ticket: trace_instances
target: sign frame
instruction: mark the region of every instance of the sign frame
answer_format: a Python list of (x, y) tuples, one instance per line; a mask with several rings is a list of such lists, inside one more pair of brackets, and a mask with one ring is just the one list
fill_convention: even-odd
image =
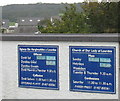
[[(42, 89), (45, 90), (43, 89), (48, 90), (59, 90), (60, 87), (59, 82), (59, 46), (57, 45), (18, 45), (18, 87), (23, 88), (29, 88), (38, 89)], [(29, 86), (24, 86), (20, 85), (20, 81), (21, 83), (20, 79), (21, 75), (21, 71), (19, 70), (21, 70), (20, 66), (21, 68), (20, 63), (20, 53), (19, 48), (21, 47), (25, 47), (23, 46), (28, 47), (35, 47), (33, 46), (38, 47), (43, 47), (56, 48), (57, 50), (57, 56), (56, 54), (57, 58), (57, 61), (56, 59), (57, 63), (56, 65), (58, 66), (56, 67), (57, 73), (56, 71), (57, 75), (57, 79), (56, 77), (57, 83), (56, 81), (57, 85), (56, 86), (58, 87), (55, 88), (43, 87)]]
[[(74, 46), (76, 45), (72, 46), (73, 45), (69, 46), (69, 90), (75, 92), (80, 92), (91, 93), (95, 93), (108, 94), (116, 94), (116, 67), (117, 69), (116, 64), (116, 47), (114, 46)], [(99, 91), (85, 90), (81, 90), (71, 89), (71, 82), (72, 82), (71, 77), (72, 73), (71, 75), (72, 66), (71, 63), (72, 61), (71, 60), (72, 56), (71, 58), (72, 51), (70, 50), (74, 47), (75, 48), (97, 48), (95, 47), (100, 48), (110, 48), (114, 50), (114, 58), (113, 56), (114, 60), (114, 82), (113, 80), (114, 84), (114, 89), (113, 87), (114, 91), (115, 92), (110, 92), (108, 91), (109, 92), (103, 91)]]

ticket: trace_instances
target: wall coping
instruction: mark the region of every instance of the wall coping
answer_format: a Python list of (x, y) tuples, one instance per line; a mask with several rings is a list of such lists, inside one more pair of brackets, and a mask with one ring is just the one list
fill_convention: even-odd
[(120, 42), (120, 34), (118, 33), (107, 33), (99, 34), (101, 33), (87, 34), (57, 34), (59, 33), (55, 34), (56, 33), (52, 34), (48, 33), (46, 34), (42, 34), (26, 33), (19, 33), (15, 34), (1, 34), (0, 37), (0, 41), (68, 41), (83, 42)]

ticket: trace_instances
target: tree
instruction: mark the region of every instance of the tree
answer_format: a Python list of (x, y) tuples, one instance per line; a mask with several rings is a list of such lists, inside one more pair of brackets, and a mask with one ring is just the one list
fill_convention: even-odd
[(86, 1), (84, 6), (83, 4), (83, 8), (85, 13), (88, 18), (87, 24), (91, 25), (90, 26), (90, 30), (91, 29), (93, 33), (97, 33), (98, 31), (98, 33), (113, 32), (118, 32), (118, 11), (119, 13), (118, 6), (118, 2), (103, 2), (99, 3), (97, 2), (93, 2), (87, 3)]
[(61, 18), (61, 20), (57, 20), (57, 19), (52, 22), (48, 21), (47, 27), (44, 28), (40, 31), (43, 33), (86, 33), (90, 32), (89, 29), (89, 27), (86, 22), (86, 15), (82, 12), (77, 11), (77, 9), (75, 5), (76, 4), (70, 4), (71, 5), (67, 5), (65, 8), (65, 12), (64, 10), (63, 15)]
[(119, 2), (88, 2), (90, 0), (86, 0), (88, 1), (86, 3), (85, 1), (82, 5), (83, 12), (81, 12), (77, 11), (76, 5), (74, 4), (67, 5), (65, 8), (65, 12), (64, 10), (63, 15), (61, 18), (61, 20), (57, 20), (57, 19), (52, 22), (48, 21), (47, 26), (43, 28), (42, 28), (41, 32), (44, 33), (116, 33), (120, 32), (120, 28), (118, 27), (118, 23), (120, 14), (119, 10), (120, 12)]

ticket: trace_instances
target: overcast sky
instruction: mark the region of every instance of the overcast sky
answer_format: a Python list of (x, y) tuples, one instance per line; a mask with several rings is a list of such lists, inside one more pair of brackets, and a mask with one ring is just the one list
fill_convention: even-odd
[(41, 2), (44, 3), (67, 3), (65, 2), (70, 3), (74, 3), (83, 2), (85, 0), (1, 0), (0, 2), (0, 6), (11, 4), (22, 4), (35, 3)]

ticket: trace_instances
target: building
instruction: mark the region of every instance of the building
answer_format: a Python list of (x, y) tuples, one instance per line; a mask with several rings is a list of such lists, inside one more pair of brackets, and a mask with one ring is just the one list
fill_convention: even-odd
[(3, 19), (2, 22), (2, 28), (8, 29), (9, 27), (9, 20), (5, 19)]
[(18, 33), (18, 23), (14, 23), (14, 24), (9, 26), (9, 32), (7, 33)]
[(61, 17), (59, 16), (51, 16), (50, 21), (53, 22), (55, 21), (53, 20), (61, 20)]
[(9, 20), (5, 19), (2, 19), (2, 23), (1, 30), (2, 28), (2, 33), (8, 33), (9, 25)]
[(29, 18), (19, 18), (18, 23), (18, 32), (21, 33), (34, 33), (38, 31), (38, 23), (42, 20), (44, 20), (44, 18), (36, 18), (33, 17)]

